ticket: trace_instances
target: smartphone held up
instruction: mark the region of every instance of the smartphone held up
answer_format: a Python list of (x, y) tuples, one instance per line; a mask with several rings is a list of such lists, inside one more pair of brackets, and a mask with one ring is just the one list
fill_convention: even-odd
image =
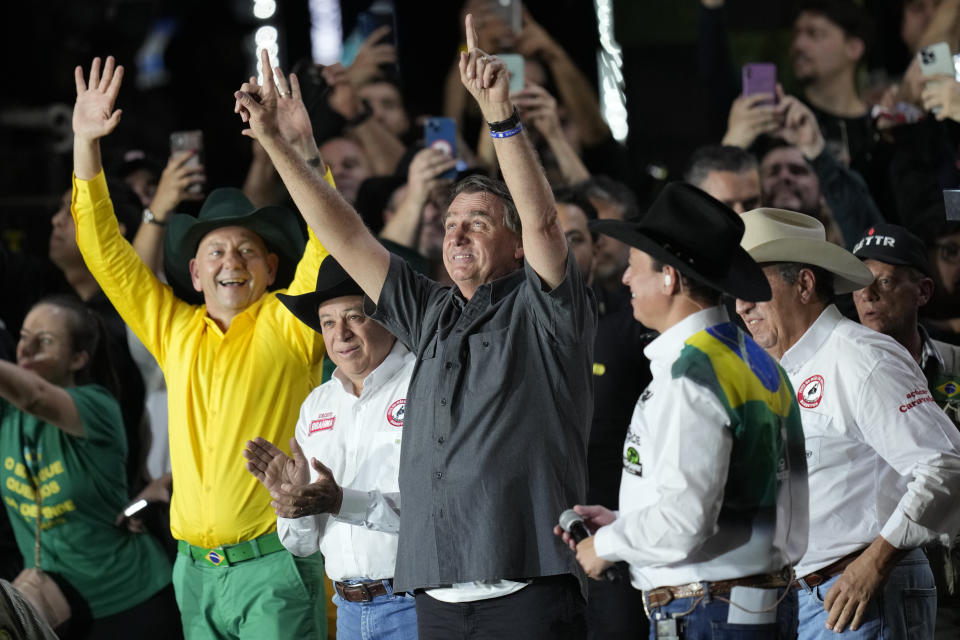
[[(183, 166), (192, 167), (200, 166), (202, 163), (203, 145), (203, 132), (199, 130), (191, 130), (189, 131), (178, 131), (171, 133), (170, 140), (171, 156), (178, 154), (185, 151), (194, 151), (193, 155)], [(190, 185), (187, 189), (188, 193), (195, 194), (203, 193), (203, 184), (198, 182)]]
[[(425, 147), (439, 150), (451, 158), (456, 158), (456, 124), (452, 118), (444, 117), (430, 117), (425, 121), (424, 130)], [(453, 180), (456, 176), (456, 169), (451, 169), (437, 177)]]
[(760, 103), (761, 105), (772, 106), (776, 105), (776, 88), (777, 84), (776, 73), (776, 64), (764, 62), (760, 63), (748, 63), (742, 67), (742, 95), (746, 97), (758, 94), (769, 94), (771, 98)]

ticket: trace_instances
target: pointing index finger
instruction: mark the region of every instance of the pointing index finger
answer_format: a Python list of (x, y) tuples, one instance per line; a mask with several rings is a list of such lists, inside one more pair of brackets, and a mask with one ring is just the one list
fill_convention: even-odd
[(478, 39), (477, 33), (475, 28), (472, 14), (468, 13), (465, 19), (466, 43), (468, 52), (471, 51), (477, 47)]

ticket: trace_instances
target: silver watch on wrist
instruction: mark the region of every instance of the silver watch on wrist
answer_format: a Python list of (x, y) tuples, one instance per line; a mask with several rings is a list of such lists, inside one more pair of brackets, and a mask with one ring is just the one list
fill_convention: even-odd
[(167, 224), (166, 221), (161, 220), (155, 216), (155, 214), (148, 208), (143, 209), (143, 216), (142, 221), (144, 224), (149, 223), (154, 224), (160, 226), (164, 226)]

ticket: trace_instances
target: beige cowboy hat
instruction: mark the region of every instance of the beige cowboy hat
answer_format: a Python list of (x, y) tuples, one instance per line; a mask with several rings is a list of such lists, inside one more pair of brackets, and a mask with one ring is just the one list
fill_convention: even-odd
[(794, 262), (818, 266), (834, 275), (834, 292), (838, 294), (847, 293), (863, 288), (873, 282), (874, 276), (861, 260), (843, 248), (827, 241), (823, 224), (811, 216), (791, 211), (771, 208), (759, 208), (744, 213), (741, 217), (745, 225), (745, 232), (740, 244), (757, 263), (784, 262)]

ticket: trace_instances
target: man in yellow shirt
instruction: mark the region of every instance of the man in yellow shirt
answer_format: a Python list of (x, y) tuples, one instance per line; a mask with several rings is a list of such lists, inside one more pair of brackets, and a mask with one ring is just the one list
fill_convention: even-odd
[[(257, 434), (273, 442), (288, 442), (293, 435), (300, 403), (320, 381), (323, 344), (318, 334), (299, 322), (267, 288), (300, 258), (288, 290), (292, 295), (311, 291), (325, 251), (311, 231), (306, 248), (293, 212), (275, 206), (256, 210), (237, 189), (217, 189), (209, 195), (198, 217), (174, 216), (165, 242), (171, 277), (203, 294), (204, 305), (191, 305), (175, 297), (170, 286), (160, 282), (120, 234), (102, 171), (99, 141), (117, 126), (121, 111), (113, 109), (124, 72), (109, 56), (100, 74), (100, 59), (94, 59), (88, 79), (76, 68), (77, 99), (73, 115), (74, 153), (73, 213), (78, 245), (91, 272), (124, 320), (155, 357), (167, 378), (172, 472), (176, 487), (171, 503), (171, 531), (180, 542), (173, 578), (187, 638), (233, 638), (326, 637), (321, 559), (296, 558), (284, 550), (277, 537), (269, 496), (245, 470), (241, 454), (246, 441)], [(313, 165), (324, 171), (295, 78), (291, 77), (292, 90), (279, 97), (283, 135)]]

